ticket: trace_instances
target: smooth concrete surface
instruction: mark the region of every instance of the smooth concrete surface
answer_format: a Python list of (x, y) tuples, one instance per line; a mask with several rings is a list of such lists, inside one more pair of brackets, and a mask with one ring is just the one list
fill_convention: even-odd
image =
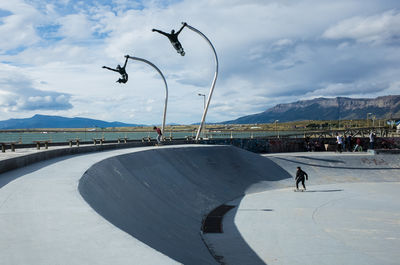
[[(310, 153), (273, 154), (262, 156), (229, 146), (184, 145), (180, 146), (144, 147), (66, 156), (37, 163), (15, 170), (0, 174), (0, 264), (44, 264), (265, 264), (399, 264), (399, 208), (398, 190), (400, 179), (399, 155)], [(201, 234), (200, 229), (202, 220), (211, 210), (224, 203), (238, 206), (225, 215), (222, 234)], [(307, 192), (292, 192), (296, 166), (301, 166), (310, 176)]]
[[(349, 264), (356, 265), (372, 264), (376, 265), (389, 264), (400, 264), (400, 199), (399, 195), (400, 181), (400, 157), (396, 155), (378, 155), (346, 153), (341, 154), (329, 153), (292, 153), (288, 154), (274, 154), (264, 155), (278, 164), (294, 177), (298, 165), (309, 174), (306, 192), (293, 192), (294, 178), (289, 188), (270, 190), (244, 196), (228, 203), (237, 207), (226, 215), (223, 222), (224, 234), (205, 234), (205, 242), (212, 247), (213, 254), (226, 264), (321, 264)], [(251, 252), (241, 252), (240, 249), (251, 249)]]
[[(294, 192), (291, 188), (274, 190), (245, 196), (240, 202), (239, 207), (225, 216), (224, 221), (224, 234), (206, 234), (206, 240), (213, 246), (215, 254), (223, 257), (224, 264), (290, 264), (307, 265), (311, 264), (332, 265), (340, 264), (369, 265), (399, 264), (400, 258), (400, 208), (398, 192), (400, 184), (396, 183), (348, 183), (310, 186), (308, 192)], [(244, 240), (253, 253), (244, 255), (239, 250)]]
[(71, 156), (49, 160), (4, 173), (0, 175), (0, 264), (5, 265), (29, 264), (33, 265), (78, 264), (180, 264), (170, 258), (137, 240), (108, 222), (94, 211), (83, 199), (77, 189), (79, 180), (87, 169), (93, 164), (106, 158), (121, 154), (146, 150), (146, 148), (128, 149)]
[[(190, 146), (187, 147), (156, 149), (113, 157), (95, 164), (85, 173), (80, 182), (79, 189), (84, 197), (93, 208), (113, 224), (151, 247), (184, 264), (218, 264), (203, 241), (200, 230), (204, 217), (212, 210), (225, 202), (252, 192), (279, 187), (285, 187), (284, 180), (290, 179), (290, 175), (270, 160), (259, 155), (230, 146)], [(241, 249), (242, 252), (251, 250)]]
[[(44, 161), (1, 174), (0, 181), (0, 264), (159, 264), (218, 264), (204, 243), (200, 231), (202, 220), (209, 211), (223, 203), (250, 192), (272, 188), (278, 180), (290, 179), (290, 175), (268, 159), (235, 147), (225, 146), (185, 145), (128, 149), (69, 156)], [(78, 184), (85, 199), (78, 193)], [(89, 206), (85, 200), (89, 202), (93, 209)]]
[(286, 170), (294, 177), (296, 172), (296, 167), (299, 166), (310, 175), (310, 184), (323, 184), (343, 182), (384, 182), (399, 181), (400, 173), (400, 155), (394, 154), (375, 155), (367, 153), (347, 153), (317, 152), (313, 153), (310, 152), (306, 153), (294, 153), (268, 154), (264, 156), (270, 159)]

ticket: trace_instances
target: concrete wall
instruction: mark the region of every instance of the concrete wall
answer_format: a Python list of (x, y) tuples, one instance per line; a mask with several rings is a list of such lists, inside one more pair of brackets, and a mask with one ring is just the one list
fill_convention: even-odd
[[(191, 144), (195, 143), (216, 145), (232, 145), (256, 153), (269, 153), (292, 152), (303, 152), (307, 150), (304, 138), (283, 138), (279, 139), (275, 138), (268, 139), (264, 138), (244, 139), (228, 139), (215, 139), (201, 140), (197, 142), (192, 140), (176, 140), (164, 142), (164, 145), (170, 145)], [(53, 149), (54, 145), (50, 145), (48, 150), (44, 150), (7, 159), (0, 160), (0, 173), (52, 158), (83, 153), (125, 148), (154, 145), (155, 141), (151, 142), (132, 141), (125, 144), (108, 143), (101, 145), (90, 145), (75, 147), (77, 146), (61, 148)], [(386, 148), (395, 149), (400, 149), (400, 138), (377, 138), (376, 149)], [(325, 151), (324, 143), (328, 144), (328, 151), (334, 151), (336, 146), (335, 139), (331, 138), (310, 139), (312, 142), (319, 141), (322, 147), (314, 151)], [(362, 138), (363, 150), (368, 150), (369, 138)], [(18, 145), (17, 149), (21, 148), (34, 147), (34, 145), (24, 146), (26, 145)]]
[[(264, 138), (244, 139), (236, 139), (213, 139), (200, 141), (200, 143), (209, 144), (214, 144), (231, 145), (250, 151), (258, 153), (270, 153), (293, 152), (301, 152), (308, 151), (306, 145), (306, 139), (302, 138), (274, 138), (268, 139)], [(377, 138), (376, 142), (375, 149), (386, 149), (384, 148), (396, 149), (400, 149), (400, 138)], [(326, 151), (324, 145), (328, 143), (328, 151), (335, 151), (336, 147), (336, 139), (332, 138), (312, 138), (308, 140), (315, 146), (315, 142), (319, 141), (319, 147), (317, 146), (314, 151)], [(362, 146), (365, 151), (369, 148), (369, 138), (360, 138), (362, 142)], [(355, 144), (353, 140), (353, 146)]]
[(30, 164), (54, 158), (63, 156), (79, 154), (83, 153), (103, 151), (107, 150), (111, 150), (121, 148), (128, 148), (133, 147), (150, 145), (150, 143), (146, 143), (136, 142), (138, 143), (118, 144), (92, 145), (88, 146), (58, 148), (54, 149), (50, 147), (46, 150), (39, 150), (36, 152), (26, 154), (22, 154), (19, 156), (8, 158), (9, 159), (0, 160), (0, 173), (2, 173), (14, 169), (26, 166)]

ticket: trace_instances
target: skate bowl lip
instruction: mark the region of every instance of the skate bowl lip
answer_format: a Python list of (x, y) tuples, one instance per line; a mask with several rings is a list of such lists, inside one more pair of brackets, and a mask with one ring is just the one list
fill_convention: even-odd
[[(69, 196), (75, 200), (77, 199), (83, 202), (77, 204), (76, 211), (72, 208), (63, 208), (62, 211), (69, 214), (67, 216), (72, 216), (75, 214), (79, 216), (85, 215), (85, 217), (89, 220), (94, 221), (95, 226), (91, 227), (82, 227), (82, 223), (76, 222), (79, 220), (68, 220), (68, 224), (73, 223), (65, 228), (71, 228), (71, 227), (79, 229), (75, 231), (71, 230), (72, 233), (68, 234), (63, 234), (63, 236), (57, 237), (51, 238), (56, 241), (50, 245), (47, 241), (40, 245), (40, 249), (32, 248), (26, 241), (26, 236), (19, 231), (20, 239), (13, 237), (3, 237), (3, 241), (7, 238), (15, 239), (15, 242), (8, 241), (8, 243), (3, 243), (10, 247), (8, 256), (5, 255), (6, 260), (12, 255), (18, 255), (19, 251), (25, 249), (29, 251), (21, 256), (30, 258), (31, 264), (51, 264), (44, 262), (35, 262), (35, 256), (45, 262), (47, 253), (51, 253), (49, 251), (41, 252), (47, 248), (52, 250), (56, 249), (52, 246), (61, 246), (60, 250), (66, 246), (73, 248), (70, 244), (74, 239), (76, 243), (75, 249), (81, 248), (90, 250), (77, 252), (77, 258), (88, 257), (89, 254), (93, 254), (95, 250), (100, 251), (95, 247), (101, 246), (112, 249), (112, 246), (101, 243), (102, 237), (113, 234), (121, 243), (117, 245), (118, 249), (114, 248), (117, 252), (125, 255), (125, 256), (115, 260), (114, 259), (114, 264), (127, 264), (122, 261), (132, 260), (133, 254), (128, 250), (124, 251), (120, 250), (128, 246), (143, 252), (146, 258), (143, 258), (143, 264), (154, 264), (158, 262), (149, 263), (148, 260), (157, 260), (157, 251), (151, 249), (150, 253), (146, 251), (132, 242), (137, 240), (130, 240), (131, 236), (126, 235), (122, 232), (115, 233), (117, 229), (92, 210), (82, 198), (80, 194), (77, 190), (72, 195), (68, 193)], [(3, 199), (5, 194), (5, 192), (10, 192), (10, 187), (17, 186), (27, 179), (30, 181), (34, 181), (38, 185), (33, 185), (28, 189), (30, 190), (38, 186), (40, 178), (43, 178), (43, 184), (47, 183), (53, 179), (57, 182), (56, 185), (64, 185), (63, 189), (68, 190), (76, 189), (77, 184), (79, 180), (84, 173), (84, 169), (79, 169), (80, 175), (73, 176), (67, 174), (62, 176), (62, 181), (57, 181), (60, 176), (54, 176), (52, 172), (49, 173), (48, 166), (53, 166), (56, 164), (61, 164), (68, 167), (63, 169), (63, 171), (68, 171), (70, 170), (68, 165), (69, 161), (75, 161), (72, 163), (77, 163), (76, 166), (80, 167), (80, 163), (86, 164), (81, 168), (86, 168), (106, 159), (102, 158), (97, 160), (98, 157), (112, 157), (127, 153), (140, 152), (146, 151), (149, 149), (156, 149), (160, 150), (166, 148), (184, 148), (194, 146), (198, 146), (206, 148), (215, 146), (207, 145), (189, 145), (185, 146), (177, 145), (178, 146), (148, 147), (132, 148), (125, 150), (111, 150), (110, 152), (99, 152), (88, 154), (65, 157), (42, 162), (34, 165), (30, 165), (27, 167), (3, 173), (3, 177), (7, 177), (11, 175), (19, 175), (17, 181), (11, 181), (10, 185), (6, 184), (4, 188), (0, 189), (3, 193)], [(52, 215), (52, 212), (46, 210), (53, 209), (44, 201), (40, 202), (45, 202), (45, 206), (49, 208), (44, 211), (39, 211), (40, 214), (36, 214), (37, 210), (41, 210), (34, 208), (30, 209), (25, 207), (26, 211), (29, 211), (27, 217), (35, 217), (29, 223), (40, 223), (37, 218), (49, 216), (56, 217), (56, 214)], [(6, 209), (10, 209), (11, 202), (16, 198), (21, 197), (23, 189), (13, 191), (15, 195), (8, 197), (7, 202), (2, 207), (2, 213), (8, 213)], [(96, 254), (97, 257), (109, 261), (111, 256), (107, 256), (111, 251), (101, 251), (105, 254), (100, 253)], [(65, 249), (64, 253), (58, 252), (56, 257), (63, 258), (63, 260), (68, 260), (68, 256), (66, 254), (70, 249)], [(176, 262), (168, 258), (166, 259), (162, 259), (163, 262), (157, 264), (176, 264)], [(29, 191), (25, 197), (32, 202), (26, 203), (31, 206), (33, 202), (32, 195), (36, 195), (30, 192)], [(28, 226), (26, 222), (20, 222), (6, 227), (9, 227), (15, 226), (19, 224), (22, 228), (25, 223), (26, 225), (25, 230), (32, 226)], [(97, 235), (99, 236), (85, 238), (85, 236), (91, 233), (99, 232), (100, 231), (102, 235)], [(373, 158), (372, 154), (357, 154), (358, 156), (366, 158)], [(308, 153), (289, 153), (293, 156), (301, 156), (308, 155)], [(9, 212), (10, 216), (19, 214), (22, 212), (14, 211), (18, 208)], [(52, 226), (50, 227), (55, 230), (50, 233), (55, 231), (57, 236), (60, 234), (58, 234), (59, 228)], [(76, 257), (75, 260), (70, 262), (70, 264), (81, 264), (81, 262), (76, 263)], [(25, 232), (34, 234), (36, 230), (25, 231)], [(268, 154), (267, 156), (278, 156), (281, 154)], [(89, 208), (91, 213), (87, 218), (86, 214)], [(12, 262), (8, 264), (27, 264), (25, 263), (18, 263), (17, 261), (14, 263)], [(106, 229), (106, 231), (98, 229), (99, 226)], [(113, 262), (106, 263), (100, 262), (97, 264), (109, 264)], [(324, 153), (318, 153), (318, 155), (329, 155)], [(44, 187), (40, 187), (40, 192), (42, 193)], [(90, 157), (96, 157), (95, 159), (86, 159)], [(95, 245), (97, 239), (100, 245)], [(106, 239), (108, 240), (112, 240), (113, 236)], [(81, 234), (83, 235), (77, 238), (77, 234)], [(62, 209), (54, 209), (54, 211), (59, 211)], [(89, 244), (89, 246), (84, 246), (81, 244)], [(40, 233), (41, 237), (46, 234)], [(336, 154), (330, 153), (332, 157)], [(96, 260), (96, 257), (89, 260)], [(287, 170), (292, 174), (292, 170)], [(65, 185), (66, 184), (70, 185), (67, 188)], [(24, 177), (29, 173), (30, 176)], [(46, 168), (46, 172), (42, 171)], [(26, 184), (24, 188), (28, 188)], [(12, 229), (8, 229), (13, 233)], [(148, 258), (150, 254), (152, 258)], [(106, 153), (111, 155), (106, 156)], [(2, 255), (7, 253), (2, 252)], [(83, 240), (83, 241), (76, 240), (78, 239)], [(92, 216), (93, 214), (97, 219)], [(72, 203), (69, 200), (68, 203)], [(36, 203), (34, 207), (37, 207)], [(37, 226), (32, 228), (38, 228)], [(111, 234), (110, 231), (114, 231)], [(71, 242), (67, 242), (69, 239)], [(87, 241), (93, 241), (94, 243)], [(94, 265), (97, 262), (93, 262)], [(200, 227), (195, 229), (200, 229)], [(272, 187), (267, 188), (271, 189)]]
[[(289, 179), (290, 175), (268, 159), (258, 155), (233, 146), (226, 145), (176, 147), (158, 148), (111, 157), (93, 164), (79, 180), (79, 192), (84, 199), (96, 212), (115, 226), (160, 252), (183, 264), (217, 264), (215, 259), (210, 255), (210, 251), (203, 242), (201, 229), (205, 218), (211, 211), (226, 202), (240, 197), (247, 193), (258, 192), (277, 185), (283, 187), (278, 181)], [(163, 242), (152, 232), (159, 229), (170, 235), (175, 240)], [(166, 221), (158, 219), (151, 211), (154, 207), (159, 207), (159, 213)], [(178, 197), (174, 192), (182, 182), (183, 187)], [(194, 232), (184, 228), (178, 219), (182, 220)], [(175, 234), (179, 228), (187, 239)], [(268, 168), (280, 176), (272, 176), (266, 169)], [(139, 226), (146, 227), (147, 234), (140, 231)], [(146, 198), (144, 205), (137, 204), (142, 198)], [(110, 198), (118, 199), (118, 205), (114, 204)], [(134, 178), (127, 181), (127, 175)], [(127, 186), (134, 187), (134, 190), (129, 190)], [(181, 240), (186, 243), (175, 244)], [(207, 164), (209, 168), (201, 168)]]

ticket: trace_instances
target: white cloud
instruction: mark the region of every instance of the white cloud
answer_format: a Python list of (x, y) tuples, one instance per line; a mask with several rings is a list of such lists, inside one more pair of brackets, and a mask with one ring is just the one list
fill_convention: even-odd
[(0, 39), (0, 52), (4, 52), (8, 50), (13, 50), (18, 48), (23, 45), (24, 47), (32, 45), (38, 42), (39, 38), (36, 33), (35, 28), (41, 21), (41, 17), (38, 11), (31, 6), (26, 4), (23, 1), (17, 0), (13, 1), (2, 1), (0, 4), (0, 9), (2, 9), (10, 12), (11, 14), (4, 17), (0, 17), (0, 36), (3, 36)]
[[(217, 51), (220, 64), (218, 78), (208, 114), (207, 121), (227, 120), (262, 111), (275, 104), (321, 95), (342, 96), (350, 93), (371, 96), (388, 91), (396, 91), (400, 76), (399, 49), (396, 39), (398, 35), (398, 21), (397, 2), (393, 0), (377, 1), (373, 0), (357, 1), (350, 0), (324, 1), (303, 0), (299, 1), (254, 0), (250, 1), (209, 0), (157, 1), (141, 3), (137, 1), (116, 0), (111, 2), (97, 1), (36, 1), (36, 7), (17, 0), (0, 2), (0, 8), (11, 11), (16, 23), (8, 23), (12, 16), (0, 17), (0, 33), (11, 38), (0, 40), (0, 61), (4, 67), (13, 67), (13, 71), (0, 76), (1, 107), (14, 113), (0, 112), (0, 119), (35, 114), (29, 107), (48, 106), (47, 110), (39, 108), (36, 112), (68, 116), (81, 116), (134, 123), (161, 123), (164, 100), (164, 84), (157, 72), (143, 62), (129, 61), (127, 68), (130, 81), (126, 84), (115, 83), (119, 74), (100, 68), (104, 65), (113, 67), (124, 62), (124, 55), (128, 54), (146, 59), (158, 66), (167, 79), (169, 94), (167, 122), (190, 123), (201, 121), (203, 100), (197, 93), (208, 94), (215, 68), (213, 55), (209, 46), (199, 35), (185, 28), (179, 37), (186, 52), (184, 57), (177, 54), (166, 37), (150, 31), (154, 27), (166, 31), (179, 29), (181, 21), (186, 21), (204, 33), (212, 42)], [(10, 54), (4, 50), (17, 50)], [(26, 49), (18, 51), (24, 44)], [(64, 110), (53, 106), (64, 106)], [(11, 86), (18, 87), (15, 92)]]
[(288, 39), (284, 38), (286, 39), (281, 39), (273, 43), (272, 46), (277, 48), (279, 49), (283, 47), (288, 46), (293, 44), (293, 41), (289, 39)]
[(353, 39), (359, 42), (370, 43), (374, 44), (389, 43), (395, 42), (399, 43), (400, 39), (400, 13), (394, 10), (391, 10), (378, 15), (368, 16), (358, 16), (343, 20), (327, 30), (323, 33), (323, 37), (330, 39)]
[(400, 93), (400, 81), (396, 81), (396, 82), (391, 83), (387, 89), (385, 90), (383, 95), (399, 95)]
[(0, 92), (1, 98), (0, 103), (0, 107), (3, 111), (8, 112), (41, 111), (39, 110), (67, 110), (73, 107), (69, 101), (70, 99), (70, 94), (62, 94), (57, 92), (40, 90), (34, 87), (34, 82), (28, 77), (20, 73), (16, 67), (11, 67), (0, 64), (2, 67), (0, 71)]
[(86, 15), (82, 14), (72, 14), (60, 18), (58, 21), (61, 26), (58, 32), (59, 35), (68, 39), (75, 40), (82, 40), (90, 38), (93, 31), (93, 26), (91, 22), (87, 19)]
[(306, 98), (323, 97), (337, 97), (338, 95), (345, 96), (361, 96), (366, 94), (370, 94), (377, 93), (386, 89), (388, 85), (377, 83), (361, 82), (359, 83), (339, 83), (329, 84), (322, 86), (322, 88), (314, 90), (315, 91), (310, 92), (305, 95)]

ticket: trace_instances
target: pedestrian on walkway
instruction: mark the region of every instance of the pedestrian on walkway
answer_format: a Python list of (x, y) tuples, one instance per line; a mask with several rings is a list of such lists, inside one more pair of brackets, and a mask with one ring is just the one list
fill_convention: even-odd
[(337, 151), (341, 153), (342, 151), (343, 137), (337, 133), (336, 134), (336, 139), (337, 147)]
[(361, 139), (359, 138), (356, 139), (356, 144), (354, 148), (353, 152), (357, 152), (357, 151), (361, 152), (362, 150), (362, 146)]
[(346, 143), (347, 151), (351, 152), (353, 150), (352, 145), (352, 138), (351, 134), (349, 134), (346, 139)]
[(306, 189), (305, 184), (305, 180), (308, 180), (308, 174), (304, 171), (300, 168), (302, 167), (297, 167), (296, 178), (295, 177), (296, 183), (296, 190), (299, 190), (298, 186), (300, 182), (301, 182), (305, 192)]
[(157, 136), (157, 144), (159, 145), (161, 144), (161, 140), (162, 134), (161, 129), (155, 126), (154, 125), (153, 130), (154, 130), (156, 131), (158, 135)]
[(369, 137), (370, 145), (370, 149), (374, 149), (374, 145), (376, 137), (376, 134), (371, 130)]

